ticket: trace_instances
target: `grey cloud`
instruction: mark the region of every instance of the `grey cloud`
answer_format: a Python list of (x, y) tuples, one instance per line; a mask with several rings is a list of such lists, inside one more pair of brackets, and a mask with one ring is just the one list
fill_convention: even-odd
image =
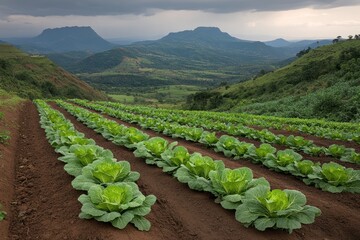
[(359, 0), (317, 0), (313, 1), (307, 0), (252, 0), (179, 0), (52, 0), (33, 0), (29, 1), (19, 0), (2, 0), (0, 4), (0, 15), (8, 15), (19, 14), (37, 16), (44, 16), (57, 15), (61, 16), (68, 15), (80, 15), (84, 16), (103, 15), (138, 14), (149, 14), (149, 9), (174, 10), (197, 10), (206, 12), (221, 13), (227, 13), (252, 10), (255, 11), (275, 11), (295, 9), (306, 7), (319, 8), (331, 8), (344, 6), (359, 5)]

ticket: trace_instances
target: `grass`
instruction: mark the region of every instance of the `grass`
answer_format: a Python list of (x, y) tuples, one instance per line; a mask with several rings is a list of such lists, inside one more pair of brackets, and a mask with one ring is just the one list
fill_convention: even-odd
[(4, 144), (5, 143), (10, 139), (9, 131), (2, 130), (1, 132), (0, 130), (0, 143)]
[(4, 220), (6, 216), (6, 212), (4, 211), (2, 211), (2, 206), (0, 203), (0, 221)]
[(236, 84), (215, 89), (211, 92), (203, 92), (198, 94), (186, 104), (194, 109), (215, 109), (218, 111), (224, 111), (245, 112), (255, 114), (273, 115), (285, 117), (322, 118), (334, 121), (360, 121), (360, 84), (360, 40), (353, 40), (343, 42), (314, 49), (286, 66), (277, 70), (242, 83)]
[[(318, 64), (324, 62), (328, 59), (338, 59), (342, 51), (346, 49), (353, 48), (360, 49), (360, 41), (347, 41), (336, 44), (325, 46), (315, 49), (311, 51), (303, 57), (298, 59), (286, 66), (275, 71), (255, 79), (232, 85), (228, 89), (222, 88), (218, 90), (218, 91), (224, 94), (231, 94), (235, 92), (242, 91), (245, 89), (249, 92), (253, 92), (251, 90), (256, 93), (256, 89), (267, 88), (271, 87), (273, 85), (278, 85), (278, 87), (284, 89), (284, 93), (281, 95), (292, 95), (292, 86), (287, 87), (288, 83), (285, 81), (289, 80), (289, 76), (294, 76), (304, 71), (303, 67), (309, 65), (314, 64)], [(318, 80), (309, 82), (303, 81), (302, 84), (308, 86), (306, 87), (310, 89), (317, 87), (313, 85), (319, 84)], [(249, 94), (249, 96), (244, 95), (243, 97), (248, 98), (257, 98), (257, 95), (265, 95), (257, 93), (257, 94)], [(271, 93), (267, 95), (275, 95)]]
[[(0, 88), (0, 107), (9, 107), (14, 106), (25, 100), (12, 93), (9, 93), (4, 90)], [(4, 117), (2, 112), (0, 112), (0, 120)]]
[[(0, 88), (0, 109), (5, 109), (3, 108), (12, 109), (19, 104), (25, 100), (12, 93), (6, 92), (6, 91)], [(10, 132), (6, 130), (0, 130), (0, 143), (3, 144), (7, 142), (10, 138)], [(5, 116), (3, 112), (0, 112), (0, 121), (2, 121), (3, 120)], [(0, 214), (1, 216), (1, 211)]]
[[(73, 98), (102, 99), (106, 99), (105, 94), (98, 92), (78, 79), (73, 75), (66, 72), (45, 57), (40, 55), (29, 55), (10, 45), (0, 44), (0, 88), (5, 90), (8, 92), (15, 92), (18, 96), (31, 99), (42, 98), (62, 97)], [(0, 93), (0, 101), (2, 100), (1, 95), (5, 94)]]
[(119, 102), (124, 103), (134, 103), (135, 97), (130, 95), (116, 94), (109, 94), (110, 97)]
[(11, 45), (5, 44), (0, 44), (0, 54), (1, 58), (14, 58), (27, 56), (29, 55), (15, 48)]
[[(193, 94), (201, 90), (205, 90), (205, 88), (203, 87), (188, 85), (171, 85), (167, 86), (154, 87), (132, 88), (122, 88), (108, 95), (117, 101), (122, 103), (133, 104), (143, 104), (155, 106), (161, 106), (166, 108), (173, 107), (177, 107), (184, 103), (188, 95)], [(122, 93), (126, 92), (126, 94)]]

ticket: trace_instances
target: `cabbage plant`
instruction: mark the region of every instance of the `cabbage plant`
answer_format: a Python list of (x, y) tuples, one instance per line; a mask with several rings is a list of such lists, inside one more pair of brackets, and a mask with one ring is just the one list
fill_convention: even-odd
[(354, 150), (352, 151), (351, 151), (347, 154), (343, 156), (342, 156), (340, 160), (345, 162), (349, 162), (353, 163), (360, 164), (360, 154), (355, 152)]
[(295, 136), (291, 135), (287, 137), (287, 140), (286, 145), (287, 145), (294, 149), (301, 150), (306, 147), (309, 147), (313, 145), (313, 141), (309, 140), (306, 140), (304, 137), (300, 136)]
[(273, 133), (266, 129), (264, 129), (262, 130), (257, 132), (257, 136), (256, 138), (261, 140), (263, 142), (273, 143), (276, 142), (277, 138), (277, 136)]
[(314, 222), (316, 217), (321, 214), (321, 210), (313, 206), (305, 205), (307, 201), (305, 195), (298, 191), (294, 190), (283, 190), (275, 189), (271, 191), (268, 186), (261, 186), (251, 189), (246, 192), (241, 204), (236, 208), (236, 212), (235, 214), (236, 220), (242, 223), (247, 227), (253, 224), (257, 230), (263, 231), (268, 228), (282, 229), (286, 230), (290, 233), (295, 229), (300, 229), (302, 224), (310, 224)]
[(211, 171), (209, 174), (210, 179), (212, 188), (212, 193), (217, 197), (216, 201), (219, 201), (225, 209), (236, 209), (240, 203), (245, 193), (250, 189), (261, 185), (270, 186), (267, 180), (263, 178), (253, 179), (253, 175), (252, 170), (246, 167), (241, 167), (243, 168), (231, 169), (226, 168), (215, 171)]
[(168, 141), (163, 138), (159, 137), (153, 137), (148, 140), (137, 143), (136, 146), (137, 149), (134, 151), (134, 155), (137, 157), (145, 158), (147, 164), (152, 164), (150, 165), (156, 164), (157, 161), (162, 161), (161, 156), (161, 155), (164, 151), (168, 149), (172, 149), (176, 144), (177, 146), (177, 142), (174, 142), (170, 144), (169, 145)]
[(124, 146), (127, 148), (132, 149), (136, 148), (136, 144), (142, 141), (148, 140), (149, 138), (149, 136), (145, 133), (138, 129), (133, 127), (132, 127), (125, 129), (121, 135), (118, 135), (113, 138), (113, 142), (116, 144), (123, 146)]
[(214, 132), (203, 131), (203, 132), (199, 140), (199, 142), (204, 144), (208, 146), (209, 147), (213, 147), (218, 142), (218, 138), (216, 137), (216, 133)]
[(184, 138), (188, 141), (198, 142), (199, 141), (201, 137), (203, 132), (204, 132), (203, 128), (186, 128), (185, 130), (184, 128), (183, 134), (182, 134)]
[(177, 170), (182, 164), (186, 164), (186, 162), (190, 159), (190, 155), (188, 151), (185, 147), (181, 146), (178, 146), (173, 149), (168, 149), (164, 151), (161, 155), (162, 161), (157, 161), (157, 166), (162, 168), (164, 172), (168, 172), (171, 173)]
[(54, 147), (57, 152), (61, 147), (63, 151), (67, 149), (72, 145), (77, 144), (85, 145), (88, 144), (94, 144), (94, 140), (85, 138), (83, 133), (77, 132), (75, 129), (67, 127), (63, 125), (58, 129), (51, 125), (47, 130), (47, 136), (51, 145)]
[(315, 146), (311, 146), (309, 147), (305, 147), (304, 146), (303, 151), (306, 153), (312, 156), (320, 156), (320, 155), (325, 153), (325, 148), (323, 147)]
[(73, 187), (78, 190), (89, 190), (91, 186), (97, 185), (101, 185), (105, 186), (112, 183), (121, 182), (134, 182), (138, 180), (141, 175), (137, 172), (132, 171), (129, 162), (125, 161), (115, 161), (110, 158), (104, 158), (106, 159), (97, 160), (86, 166), (82, 168), (82, 174), (77, 176), (72, 182)]
[(287, 150), (281, 150), (277, 151), (276, 156), (275, 154), (271, 154), (267, 155), (267, 159), (264, 161), (264, 165), (270, 168), (275, 170), (279, 170), (285, 172), (293, 171), (294, 169), (294, 163), (301, 160), (302, 158), (303, 157), (299, 154), (290, 149), (285, 149)]
[[(117, 123), (113, 121), (102, 121), (101, 125), (102, 125), (101, 129), (98, 129), (104, 138), (111, 140), (113, 140), (116, 136), (123, 135), (123, 134), (126, 129), (126, 127)], [(97, 128), (97, 126), (94, 126), (94, 128)]]
[(156, 202), (156, 197), (153, 195), (144, 196), (139, 190), (137, 184), (130, 182), (122, 183), (117, 183), (109, 185), (105, 187), (98, 185), (91, 186), (87, 194), (83, 194), (77, 199), (82, 203), (81, 212), (78, 216), (83, 219), (91, 219), (93, 218), (98, 221), (105, 222), (110, 222), (115, 227), (119, 229), (124, 229), (131, 222), (136, 228), (142, 231), (148, 231), (152, 225), (145, 217), (151, 210), (151, 206)]
[(346, 147), (342, 145), (332, 144), (325, 150), (326, 155), (328, 155), (332, 156), (336, 158), (340, 158), (348, 154), (352, 151), (354, 151), (354, 149), (350, 148), (346, 148)]
[(241, 142), (236, 138), (231, 136), (223, 135), (219, 138), (219, 139), (215, 146), (214, 150), (217, 152), (223, 152), (226, 157), (231, 157), (233, 154), (232, 150)]
[(183, 183), (187, 183), (190, 188), (195, 190), (202, 191), (211, 191), (211, 186), (209, 174), (212, 171), (217, 171), (221, 170), (225, 168), (223, 161), (217, 160), (214, 161), (213, 159), (207, 156), (203, 156), (199, 153), (193, 153), (190, 158), (186, 163), (181, 165), (181, 167), (177, 169), (176, 173), (174, 175), (179, 181)]
[(334, 193), (345, 192), (360, 193), (360, 170), (355, 170), (351, 168), (346, 168), (343, 166), (334, 162), (324, 163), (316, 172), (315, 170), (313, 174), (309, 174), (307, 179), (302, 180), (307, 184), (315, 184), (316, 187), (320, 188), (324, 191), (326, 191)]
[(97, 160), (106, 158), (113, 159), (113, 155), (111, 151), (96, 145), (73, 145), (69, 148), (69, 152), (66, 155), (59, 158), (59, 160), (65, 162), (64, 170), (69, 174), (76, 177), (76, 176), (80, 175), (83, 167)]
[(255, 146), (251, 146), (248, 150), (247, 155), (246, 153), (245, 157), (249, 157), (253, 162), (261, 162), (265, 161), (268, 154), (272, 154), (276, 152), (276, 148), (275, 148), (269, 144), (263, 143), (265, 144), (261, 144), (257, 149)]
[(291, 172), (292, 175), (300, 177), (307, 178), (308, 175), (313, 173), (315, 171), (320, 167), (320, 164), (318, 163), (314, 163), (313, 161), (309, 160), (301, 160), (303, 161), (298, 161), (294, 163), (294, 170), (292, 171)]
[(233, 155), (234, 155), (234, 159), (238, 160), (238, 159), (242, 158), (247, 154), (249, 149), (256, 147), (251, 143), (243, 142), (239, 142), (232, 151)]

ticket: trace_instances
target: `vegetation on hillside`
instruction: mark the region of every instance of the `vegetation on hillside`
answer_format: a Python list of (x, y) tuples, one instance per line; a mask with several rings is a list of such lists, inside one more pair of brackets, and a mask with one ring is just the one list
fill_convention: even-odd
[(259, 42), (246, 41), (235, 38), (217, 28), (200, 27), (194, 30), (172, 33), (159, 40), (140, 42), (92, 55), (71, 65), (65, 63), (69, 56), (51, 55), (52, 59), (93, 86), (108, 92), (123, 92), (125, 88), (135, 88), (147, 86), (155, 86), (184, 85), (214, 87), (224, 81), (233, 83), (242, 81), (247, 79), (263, 69), (267, 71), (273, 70), (278, 62), (295, 55), (295, 53), (287, 50), (274, 48)]
[(0, 44), (0, 88), (1, 88), (9, 92), (13, 92), (23, 98), (28, 98), (32, 99), (39, 98), (64, 97), (73, 98), (77, 97), (89, 99), (106, 99), (107, 97), (102, 93), (94, 89), (71, 74), (65, 71), (57, 66), (45, 57), (38, 55), (29, 55), (24, 53), (12, 46), (4, 44)]
[(339, 121), (360, 121), (360, 41), (350, 40), (348, 41), (342, 41), (335, 44), (311, 50), (292, 63), (282, 68), (254, 79), (227, 87), (223, 87), (216, 89), (211, 92), (202, 92), (188, 97), (187, 106), (191, 109), (212, 109), (280, 116), (291, 117), (314, 118), (322, 118)]

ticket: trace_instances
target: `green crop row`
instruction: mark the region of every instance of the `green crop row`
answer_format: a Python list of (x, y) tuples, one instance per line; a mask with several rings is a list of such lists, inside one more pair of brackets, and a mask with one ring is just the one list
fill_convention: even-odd
[(50, 144), (54, 147), (56, 152), (63, 156), (58, 159), (65, 163), (64, 170), (75, 178), (72, 182), (72, 186), (78, 190), (87, 191), (87, 194), (82, 194), (78, 199), (82, 204), (81, 212), (78, 216), (83, 219), (95, 219), (102, 222), (109, 222), (116, 228), (123, 229), (130, 223), (134, 224), (139, 230), (148, 231), (151, 225), (149, 221), (144, 217), (151, 211), (151, 206), (156, 202), (156, 197), (152, 195), (144, 196), (139, 190), (135, 181), (140, 177), (139, 173), (130, 170), (130, 164), (126, 161), (117, 161), (110, 150), (106, 150), (99, 146), (91, 139), (86, 138), (83, 133), (77, 132), (71, 122), (64, 117), (60, 112), (53, 109), (42, 100), (34, 100), (40, 114), (40, 121), (41, 127), (45, 129), (46, 136)]
[[(147, 118), (156, 118), (156, 121), (162, 120), (162, 122), (171, 122), (194, 127), (203, 127), (210, 130), (222, 131), (231, 135), (246, 137), (246, 138), (258, 140), (264, 143), (273, 143), (287, 146), (294, 150), (299, 151), (315, 156), (326, 155), (331, 156), (345, 162), (360, 164), (360, 154), (356, 152), (353, 148), (347, 148), (343, 145), (333, 144), (328, 147), (319, 146), (301, 136), (297, 136), (291, 135), (287, 137), (281, 134), (277, 135), (266, 129), (258, 130), (241, 125), (226, 124), (221, 122), (215, 122), (207, 119), (194, 116), (181, 117), (180, 115), (172, 114), (167, 114), (152, 111), (146, 107), (141, 108), (137, 107), (132, 111), (140, 114)], [(120, 111), (124, 109), (121, 104), (113, 103), (108, 103), (104, 106), (109, 106)], [(75, 100), (74, 102), (81, 104), (82, 100)], [(132, 117), (136, 119), (140, 117)]]
[(265, 129), (270, 128), (292, 131), (298, 131), (325, 138), (348, 141), (354, 141), (360, 144), (360, 125), (356, 123), (329, 122), (324, 120), (312, 119), (282, 118), (270, 116), (251, 115), (247, 114), (226, 113), (202, 111), (190, 111), (178, 110), (158, 109), (149, 107), (129, 106), (116, 103), (104, 102), (100, 102), (103, 104), (120, 107), (124, 110), (133, 111), (147, 111), (153, 113), (157, 112), (165, 114), (167, 116), (173, 114), (177, 116), (200, 118), (207, 121), (211, 121), (231, 123), (237, 127), (254, 126), (259, 126)]

